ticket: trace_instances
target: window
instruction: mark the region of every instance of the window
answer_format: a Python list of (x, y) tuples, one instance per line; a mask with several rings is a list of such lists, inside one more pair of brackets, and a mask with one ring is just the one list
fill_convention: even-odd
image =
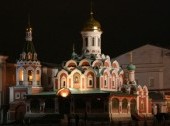
[(95, 38), (92, 38), (92, 46), (95, 46)]
[(104, 86), (107, 87), (108, 81), (108, 76), (106, 74), (104, 77)]
[(19, 72), (19, 81), (23, 81), (24, 79), (24, 74), (23, 69), (20, 69)]
[(40, 82), (40, 71), (38, 69), (36, 72), (36, 79), (38, 85)]
[(115, 85), (115, 81), (113, 79), (112, 83), (112, 87), (116, 86)]
[(152, 87), (154, 86), (154, 78), (150, 78), (149, 81), (149, 86)]
[(66, 77), (64, 75), (61, 79), (61, 87), (65, 87), (66, 85)]
[(122, 102), (122, 109), (127, 109), (128, 103), (127, 99), (123, 99)]
[(141, 104), (141, 108), (140, 108), (142, 112), (144, 109), (144, 103), (142, 99), (140, 106)]
[(80, 80), (80, 74), (79, 73), (75, 73), (73, 76), (73, 80), (74, 84), (78, 84)]
[(15, 99), (20, 99), (20, 92), (16, 92), (15, 95)]
[(33, 81), (33, 75), (32, 70), (28, 70), (28, 81)]
[(119, 107), (119, 100), (116, 98), (115, 97), (112, 101), (112, 105), (113, 109), (118, 109)]
[(93, 77), (94, 76), (90, 75), (88, 77), (88, 86), (91, 87), (93, 86)]
[(88, 45), (88, 38), (85, 38), (86, 48)]
[(101, 39), (99, 37), (98, 39), (98, 45), (100, 48), (100, 43)]
[(92, 80), (89, 80), (89, 84), (91, 87), (92, 83)]

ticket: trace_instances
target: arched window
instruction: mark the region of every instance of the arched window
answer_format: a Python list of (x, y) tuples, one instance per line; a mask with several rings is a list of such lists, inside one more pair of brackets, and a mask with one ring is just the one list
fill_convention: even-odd
[(122, 102), (122, 109), (127, 109), (128, 103), (127, 99), (123, 99)]
[(100, 47), (101, 40), (102, 39), (98, 38), (98, 46)]
[(93, 86), (93, 76), (90, 74), (88, 77), (88, 86), (91, 87)]
[(107, 87), (108, 83), (108, 75), (106, 73), (104, 76), (104, 86)]
[(40, 71), (38, 69), (36, 72), (36, 79), (38, 86), (40, 83)]
[(32, 55), (29, 51), (28, 56), (28, 60), (31, 60), (32, 59)]
[(92, 46), (95, 46), (95, 38), (93, 36), (92, 41)]
[(18, 75), (19, 79), (19, 84), (23, 84), (24, 78), (24, 73), (23, 69), (20, 69), (18, 73), (19, 77)]
[(118, 112), (119, 108), (119, 100), (116, 98), (115, 97), (112, 101), (112, 107), (114, 112)]
[(130, 107), (131, 113), (136, 113), (137, 112), (136, 108), (137, 110), (136, 105), (136, 100), (134, 99), (132, 99), (130, 103)]
[(66, 87), (66, 77), (64, 75), (61, 79), (61, 87)]
[(88, 38), (85, 38), (85, 42), (87, 48), (88, 45)]
[(79, 73), (75, 73), (73, 76), (73, 78), (74, 84), (78, 84), (80, 81), (80, 74)]
[(115, 86), (116, 77), (115, 74), (113, 74), (112, 79), (112, 87), (116, 87)]
[(32, 70), (28, 70), (28, 79), (29, 85), (31, 85), (33, 80), (33, 71)]

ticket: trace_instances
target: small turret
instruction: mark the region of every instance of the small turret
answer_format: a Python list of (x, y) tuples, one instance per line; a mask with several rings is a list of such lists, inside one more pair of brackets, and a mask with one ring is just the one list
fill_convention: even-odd
[(130, 52), (130, 63), (127, 67), (128, 73), (128, 78), (129, 76), (128, 81), (128, 83), (133, 84), (137, 83), (135, 81), (135, 72), (136, 66), (132, 64), (132, 52)]

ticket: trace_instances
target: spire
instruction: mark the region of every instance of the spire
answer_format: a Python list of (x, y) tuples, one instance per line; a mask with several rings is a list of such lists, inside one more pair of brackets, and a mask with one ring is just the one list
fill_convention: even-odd
[(30, 15), (28, 15), (28, 25), (26, 29), (26, 41), (32, 41), (32, 28), (30, 24)]
[(26, 29), (26, 38), (25, 36), (26, 41), (23, 51), (23, 52), (27, 53), (31, 52), (29, 53), (32, 53), (32, 56), (35, 52), (36, 53), (33, 42), (32, 41), (32, 29), (30, 21), (30, 15), (28, 15), (28, 23)]
[(90, 5), (90, 14), (92, 18), (93, 16), (93, 11), (92, 4), (92, 0), (91, 0)]
[(75, 49), (74, 44), (73, 42), (73, 46), (72, 59), (73, 59), (77, 58), (77, 54), (75, 53)]
[(91, 0), (90, 9), (90, 17), (89, 18), (84, 25), (82, 32), (83, 31), (101, 31), (101, 27), (100, 23), (96, 20), (95, 19), (93, 15), (92, 2)]

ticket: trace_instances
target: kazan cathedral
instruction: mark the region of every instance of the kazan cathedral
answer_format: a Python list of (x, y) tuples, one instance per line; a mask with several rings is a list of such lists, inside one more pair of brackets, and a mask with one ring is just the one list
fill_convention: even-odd
[(86, 113), (88, 117), (108, 117), (111, 121), (118, 118), (131, 118), (131, 114), (135, 113), (142, 116), (149, 117), (152, 115), (151, 111), (151, 106), (152, 102), (148, 95), (148, 89), (145, 85), (143, 87), (136, 83), (135, 78), (135, 71), (136, 67), (130, 62), (125, 72), (121, 67), (117, 61), (102, 53), (101, 50), (101, 39), (102, 29), (100, 23), (94, 19), (93, 13), (91, 11), (89, 18), (82, 29), (81, 33), (82, 37), (82, 54), (80, 55), (76, 54), (74, 48), (70, 59), (62, 63), (61, 68), (59, 68), (54, 77), (54, 81), (52, 90), (44, 90), (44, 88), (41, 84), (42, 78), (41, 73), (42, 75), (41, 62), (37, 58), (37, 54), (34, 47), (32, 40), (32, 29), (30, 25), (26, 28), (26, 42), (23, 51), (20, 55), (20, 57), (16, 64), (16, 86), (10, 87), (10, 108), (8, 112), (8, 120), (15, 120), (22, 117), (31, 117), (48, 114), (67, 114), (72, 115), (77, 114), (81, 117)]

